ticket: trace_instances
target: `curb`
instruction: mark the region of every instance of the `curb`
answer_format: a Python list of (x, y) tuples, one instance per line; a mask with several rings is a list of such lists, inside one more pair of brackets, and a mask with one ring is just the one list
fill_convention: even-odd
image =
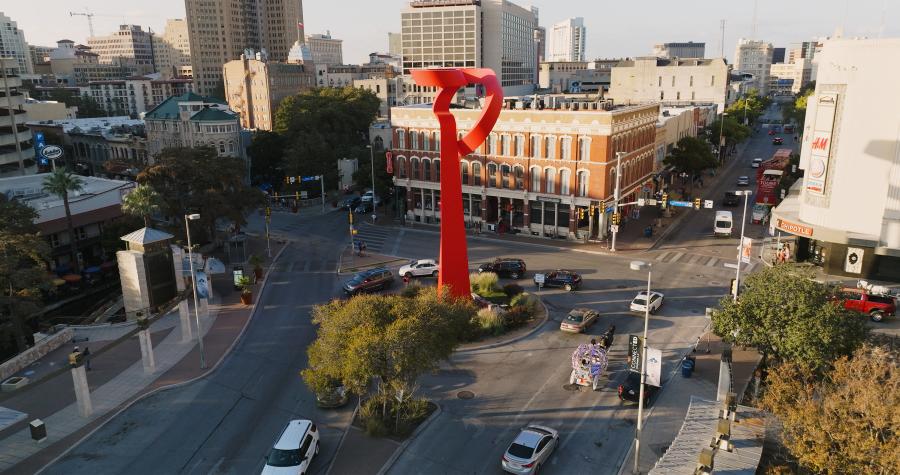
[(357, 397), (357, 404), (354, 409), (351, 415), (350, 423), (346, 426), (338, 442), (337, 447), (335, 451), (335, 455), (332, 459), (325, 471), (325, 475), (329, 474), (337, 460), (337, 455), (339, 452), (349, 431), (351, 428), (359, 410), (361, 405), (359, 397)]
[[(206, 377), (213, 373), (230, 354), (237, 343), (241, 340), (256, 312), (258, 302), (262, 299), (263, 293), (267, 290), (266, 285), (270, 273), (266, 273), (261, 284), (262, 290), (252, 307), (248, 318), (240, 332), (216, 363), (206, 371), (195, 377), (187, 380), (156, 388), (137, 396), (120, 407), (112, 413), (107, 415), (106, 419), (49, 462), (39, 469), (35, 474), (41, 474), (49, 467), (67, 455), (75, 448), (123, 412), (142, 400), (160, 392), (181, 387), (197, 381)], [(288, 246), (284, 245), (271, 261), (270, 270)]]
[(541, 322), (525, 333), (503, 341), (471, 347), (461, 348), (454, 353), (463, 353), (496, 348), (515, 343), (530, 337), (543, 327), (549, 319), (549, 310), (541, 298), (540, 302), (544, 310), (544, 315)]
[(351, 267), (344, 269), (339, 266), (337, 270), (337, 274), (345, 274), (358, 272), (362, 270), (365, 270), (382, 266), (393, 263), (400, 262), (405, 262), (409, 261), (409, 259), (397, 257), (393, 259), (387, 260), (359, 266), (357, 267)]
[(419, 434), (433, 422), (436, 418), (442, 414), (442, 407), (436, 402), (431, 401), (436, 405), (435, 411), (422, 423), (415, 430), (394, 452), (391, 456), (380, 469), (376, 475), (383, 475), (387, 473), (396, 461), (404, 452), (410, 444), (412, 442), (416, 439)]

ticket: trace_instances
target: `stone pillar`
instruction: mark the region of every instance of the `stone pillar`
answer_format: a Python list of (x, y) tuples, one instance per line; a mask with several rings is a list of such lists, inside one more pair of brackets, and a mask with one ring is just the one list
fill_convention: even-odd
[(176, 288), (179, 293), (186, 289), (183, 270), (183, 258), (184, 254), (182, 249), (180, 246), (172, 245), (170, 247), (172, 251), (174, 270), (175, 268), (176, 284)]
[(180, 321), (180, 325), (182, 337), (182, 342), (187, 342), (192, 340), (192, 331), (190, 310), (187, 300), (182, 300), (178, 306)]
[(732, 393), (732, 348), (727, 344), (723, 349), (720, 361), (720, 368), (717, 389), (717, 401), (724, 401), (727, 394)]
[(71, 371), (79, 414), (83, 417), (87, 418), (93, 413), (90, 395), (90, 392), (86, 376), (86, 371), (83, 365), (80, 364), (72, 368)]
[(151, 373), (155, 372), (155, 361), (151, 337), (149, 329), (145, 329), (138, 333), (141, 351), (142, 361), (145, 374), (146, 373)]
[(523, 196), (523, 227), (530, 236), (530, 226), (531, 222), (530, 215), (530, 203), (527, 191)]

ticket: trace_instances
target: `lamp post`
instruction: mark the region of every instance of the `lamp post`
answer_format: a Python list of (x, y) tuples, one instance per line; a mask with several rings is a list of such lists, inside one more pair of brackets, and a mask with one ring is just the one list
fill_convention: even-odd
[[(616, 179), (614, 191), (614, 208), (613, 210), (614, 214), (619, 212), (618, 208), (620, 197), (620, 186), (621, 164), (621, 159), (627, 153), (623, 152), (616, 152)], [(617, 251), (615, 247), (617, 234), (618, 224), (612, 231), (611, 248), (609, 249), (613, 252)]]
[(741, 263), (746, 219), (746, 210), (749, 197), (752, 193), (751, 190), (741, 190), (734, 193), (739, 195), (744, 194), (744, 202), (741, 226), (741, 231), (739, 244), (737, 250), (737, 260), (735, 284), (733, 292), (733, 297), (734, 301), (737, 301), (739, 289)]
[(638, 474), (639, 470), (640, 440), (642, 432), (642, 425), (646, 377), (647, 341), (650, 303), (652, 271), (652, 264), (648, 262), (638, 261), (632, 261), (629, 267), (633, 270), (640, 270), (647, 269), (647, 290), (645, 308), (642, 348), (640, 368), (641, 372), (638, 407), (638, 412), (634, 444), (635, 449), (633, 473)]
[(376, 199), (375, 188), (374, 165), (374, 150), (371, 144), (366, 146), (370, 152), (371, 174), (372, 192), (372, 196), (373, 214), (372, 213), (373, 224), (376, 220)]
[(195, 318), (197, 326), (198, 343), (200, 356), (200, 365), (201, 369), (205, 369), (206, 365), (202, 334), (199, 317), (199, 306), (195, 272), (193, 264), (193, 251), (190, 234), (189, 221), (200, 220), (200, 214), (184, 214), (186, 232), (187, 236), (189, 252), (189, 266), (191, 275), (193, 295), (195, 314)]

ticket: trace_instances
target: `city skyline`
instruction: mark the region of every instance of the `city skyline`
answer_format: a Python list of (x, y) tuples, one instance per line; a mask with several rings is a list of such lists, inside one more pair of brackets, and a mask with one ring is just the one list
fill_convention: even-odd
[[(576, 0), (533, 0), (514, 3), (524, 6), (533, 5), (540, 9), (540, 25), (545, 27), (574, 16), (584, 16), (587, 31), (586, 59), (649, 55), (654, 44), (675, 41), (706, 42), (708, 58), (718, 56), (720, 49), (719, 20), (726, 19), (724, 51), (731, 64), (737, 38), (753, 36), (781, 47), (813, 38), (833, 35), (837, 28), (843, 27), (843, 36), (900, 37), (900, 7), (880, 0), (859, 0), (850, 8), (849, 1), (832, 0), (822, 1), (805, 0), (786, 4), (768, 0), (759, 0), (757, 35), (752, 35), (753, 4), (723, 5), (711, 0), (701, 0), (688, 15), (677, 5), (654, 0), (652, 7), (655, 14), (646, 16), (646, 6), (638, 10), (634, 5), (608, 5), (602, 13), (585, 7)], [(57, 40), (65, 38), (85, 44), (89, 35), (87, 20), (83, 17), (69, 17), (69, 11), (94, 13), (94, 30), (97, 35), (105, 35), (117, 30), (120, 24), (137, 24), (161, 34), (167, 18), (185, 18), (184, 0), (133, 0), (127, 5), (111, 5), (100, 0), (85, 0), (76, 6), (61, 0), (45, 0), (40, 11), (21, 3), (6, 5), (1, 11), (19, 24), (30, 45), (53, 46)], [(333, 37), (343, 40), (345, 62), (350, 64), (366, 62), (370, 52), (388, 50), (387, 33), (400, 31), (400, 11), (408, 5), (408, 0), (384, 0), (380, 2), (351, 1), (359, 15), (348, 18), (326, 2), (304, 1), (305, 30), (310, 33), (323, 33), (329, 29)], [(639, 13), (645, 24), (641, 28), (628, 21), (609, 22), (609, 18), (637, 18)]]

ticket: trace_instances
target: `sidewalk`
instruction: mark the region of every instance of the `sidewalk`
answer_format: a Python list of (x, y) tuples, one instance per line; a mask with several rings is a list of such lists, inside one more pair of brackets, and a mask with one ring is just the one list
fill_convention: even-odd
[[(77, 409), (70, 372), (66, 371), (23, 392), (14, 394), (0, 404), (28, 414), (27, 419), (0, 431), (0, 470), (18, 473), (35, 473), (71, 448), (113, 416), (144, 395), (174, 384), (184, 383), (207, 374), (215, 368), (242, 333), (255, 307), (240, 305), (238, 292), (234, 291), (229, 276), (213, 278), (213, 300), (209, 306), (209, 317), (201, 317), (207, 369), (200, 369), (195, 326), (192, 340), (183, 343), (176, 310), (157, 321), (151, 328), (156, 368), (153, 374), (144, 373), (137, 336), (132, 337), (91, 359), (92, 371), (87, 373), (94, 413), (86, 418), (80, 416)], [(40, 444), (31, 440), (27, 423), (38, 417), (46, 423), (48, 438)], [(65, 357), (74, 345), (70, 343), (42, 358), (38, 367), (65, 364)], [(98, 328), (95, 336), (115, 337), (115, 332), (127, 333), (127, 329), (105, 326)], [(78, 342), (82, 348), (87, 345), (94, 351), (112, 343), (112, 339)], [(264, 249), (264, 241), (255, 240), (248, 243), (248, 255), (257, 248)], [(265, 267), (270, 269), (272, 262), (266, 262)], [(261, 289), (253, 296), (258, 299)]]

